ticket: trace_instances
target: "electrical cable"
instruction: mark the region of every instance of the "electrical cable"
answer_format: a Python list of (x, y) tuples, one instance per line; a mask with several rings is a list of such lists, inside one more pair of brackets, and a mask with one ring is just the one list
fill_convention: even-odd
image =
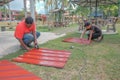
[[(83, 69), (84, 71), (87, 65), (87, 61), (85, 56), (83, 56), (84, 63), (80, 69), (76, 71), (79, 71), (79, 78), (80, 80), (84, 80), (81, 74), (83, 71)], [(81, 51), (83, 52), (81, 53), (86, 53), (84, 51), (85, 49), (73, 46), (71, 46), (71, 49), (74, 49), (75, 48)], [(82, 44), (82, 46), (83, 46), (83, 45)]]
[[(87, 61), (86, 56), (83, 56), (83, 62), (84, 60), (82, 67), (78, 69), (80, 70), (77, 69), (78, 72), (79, 70), (78, 75), (79, 73), (79, 79), (81, 80), (85, 80), (83, 79), (81, 73), (82, 75), (83, 69), (84, 71), (87, 65)], [(70, 49), (77, 49), (81, 51), (83, 52), (81, 53), (85, 53), (84, 50), (85, 52), (85, 48), (81, 48), (80, 46), (80, 48), (72, 45), (73, 46), (67, 47), (60, 46), (56, 44), (50, 44), (51, 46), (55, 46), (64, 48), (65, 50)], [(84, 45), (85, 46), (87, 47), (87, 45)], [(82, 45), (82, 46), (83, 46), (83, 45)]]

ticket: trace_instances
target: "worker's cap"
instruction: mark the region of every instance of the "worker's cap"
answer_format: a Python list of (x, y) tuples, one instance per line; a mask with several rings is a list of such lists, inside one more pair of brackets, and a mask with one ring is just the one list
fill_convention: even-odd
[(90, 22), (85, 22), (84, 28), (85, 27), (86, 27), (90, 25)]
[(33, 22), (33, 18), (32, 17), (28, 17), (25, 19), (25, 23), (28, 24), (32, 24)]

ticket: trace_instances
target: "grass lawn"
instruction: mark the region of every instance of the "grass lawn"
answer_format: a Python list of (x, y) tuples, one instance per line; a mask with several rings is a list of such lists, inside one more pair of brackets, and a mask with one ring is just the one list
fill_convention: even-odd
[(70, 32), (77, 31), (78, 27), (78, 25), (76, 24), (70, 24), (66, 27), (61, 27), (63, 26), (59, 27), (52, 27), (50, 28), (46, 25), (39, 25), (38, 23), (37, 30), (37, 31), (44, 32), (49, 32), (50, 31), (54, 33), (61, 34)]
[[(69, 33), (65, 36), (61, 38), (56, 39), (48, 42), (44, 44), (40, 45), (40, 47), (49, 48), (53, 49), (66, 50), (70, 51), (72, 53), (67, 63), (63, 69), (60, 69), (49, 67), (40, 66), (28, 64), (22, 63), (14, 63), (32, 72), (43, 79), (44, 80), (119, 80), (120, 78), (120, 27), (119, 27), (120, 25), (117, 25), (118, 34), (114, 35), (104, 35), (104, 39), (103, 41), (99, 43), (95, 42), (91, 42), (93, 43), (89, 45), (82, 45), (74, 43), (66, 43), (61, 41), (65, 38), (72, 37), (79, 37), (80, 35), (79, 33), (73, 32)], [(26, 51), (24, 51), (20, 50), (12, 54), (8, 55), (1, 59), (1, 60), (6, 59), (11, 60), (11, 59), (16, 57), (24, 52)], [(72, 49), (69, 47), (74, 46), (74, 48)]]

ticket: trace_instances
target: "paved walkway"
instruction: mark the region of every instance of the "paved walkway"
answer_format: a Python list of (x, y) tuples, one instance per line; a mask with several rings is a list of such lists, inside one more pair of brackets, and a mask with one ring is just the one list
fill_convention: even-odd
[[(107, 32), (106, 30), (102, 30), (102, 34), (117, 34), (118, 32), (117, 31), (115, 32), (111, 31)], [(81, 31), (76, 31), (79, 33), (83, 33), (82, 29)], [(88, 33), (87, 31), (86, 34)]]
[[(20, 49), (20, 46), (18, 45), (20, 45), (18, 41), (14, 38), (14, 32), (12, 31), (3, 31), (5, 32), (0, 32), (0, 47), (1, 45), (0, 50), (0, 58), (1, 58), (6, 55), (11, 53), (15, 52)], [(56, 34), (49, 32), (41, 32), (41, 35), (38, 39), (38, 43), (41, 44), (42, 44), (50, 40), (56, 39), (56, 38), (64, 36), (65, 34), (56, 35)]]

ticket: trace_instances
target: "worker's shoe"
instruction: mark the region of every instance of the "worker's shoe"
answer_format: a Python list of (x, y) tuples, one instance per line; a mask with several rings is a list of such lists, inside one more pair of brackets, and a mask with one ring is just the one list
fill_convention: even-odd
[(97, 42), (99, 42), (103, 40), (103, 36), (102, 34), (99, 38), (98, 36)]
[(27, 50), (21, 45), (20, 44), (20, 48), (24, 50)]
[(28, 47), (32, 48), (33, 46), (31, 44), (27, 44), (27, 48)]

